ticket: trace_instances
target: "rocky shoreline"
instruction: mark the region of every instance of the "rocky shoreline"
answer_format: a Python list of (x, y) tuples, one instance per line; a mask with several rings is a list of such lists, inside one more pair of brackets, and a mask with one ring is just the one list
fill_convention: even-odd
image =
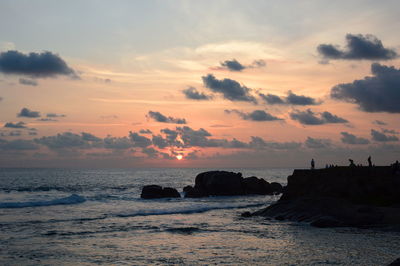
[(280, 199), (274, 204), (253, 213), (246, 213), (242, 216), (261, 216), (273, 218), (279, 220), (286, 220), (309, 223), (313, 226), (320, 227), (348, 227), (369, 228), (382, 227), (400, 230), (400, 177), (391, 166), (386, 167), (335, 167), (323, 169), (307, 170), (294, 170), (293, 174), (288, 177), (288, 183)]

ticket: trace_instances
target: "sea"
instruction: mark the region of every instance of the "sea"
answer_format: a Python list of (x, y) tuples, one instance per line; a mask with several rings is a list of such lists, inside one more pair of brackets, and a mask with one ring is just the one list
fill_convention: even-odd
[[(265, 207), (278, 200), (280, 196), (249, 196), (166, 199), (145, 200), (139, 198), (143, 185), (155, 184), (177, 188), (180, 193), (185, 185), (193, 185), (198, 173), (214, 169), (178, 169), (164, 168), (142, 169), (0, 169), (0, 265), (386, 265), (400, 256), (400, 233), (368, 229), (342, 228), (315, 228), (305, 223), (278, 221), (261, 217), (242, 218), (240, 214), (246, 211), (255, 211)], [(258, 169), (217, 169), (238, 172), (246, 176), (257, 176), (271, 182), (286, 184), (288, 176), (294, 169)]]

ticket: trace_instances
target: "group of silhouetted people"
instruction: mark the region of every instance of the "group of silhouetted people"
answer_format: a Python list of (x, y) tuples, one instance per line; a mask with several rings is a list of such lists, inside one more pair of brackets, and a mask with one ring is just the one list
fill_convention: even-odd
[[(393, 170), (393, 174), (399, 174), (400, 176), (400, 164), (398, 160), (396, 160), (396, 162), (392, 164), (391, 165), (391, 166)], [(349, 163), (349, 167), (363, 167), (363, 165), (361, 164), (356, 165), (353, 159), (348, 159)], [(372, 162), (371, 156), (367, 157), (368, 167), (373, 167), (375, 166)], [(311, 168), (312, 170), (315, 169), (315, 161), (312, 157), (311, 164)], [(324, 168), (328, 168), (339, 167), (336, 165), (330, 164), (326, 164), (326, 167)]]

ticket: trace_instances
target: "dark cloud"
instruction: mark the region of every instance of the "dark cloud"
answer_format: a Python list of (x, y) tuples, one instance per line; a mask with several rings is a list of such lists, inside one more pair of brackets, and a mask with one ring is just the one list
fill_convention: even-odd
[(370, 142), (368, 139), (360, 137), (358, 137), (350, 133), (346, 132), (341, 132), (342, 138), (341, 136), (341, 141), (346, 144), (361, 144), (359, 145), (365, 144), (369, 144)]
[(36, 118), (40, 117), (40, 113), (37, 111), (33, 111), (27, 108), (23, 108), (17, 115), (19, 117)]
[(31, 140), (26, 140), (20, 139), (8, 141), (0, 139), (0, 150), (4, 150), (8, 151), (12, 150), (17, 151), (36, 150), (39, 148), (37, 144), (36, 144)]
[(22, 134), (23, 133), (19, 130), (12, 130), (14, 131), (10, 131), (8, 132), (6, 131), (0, 132), (0, 136), (5, 137), (9, 136), (12, 137), (21, 136)]
[(308, 136), (305, 142), (306, 147), (313, 149), (318, 149), (327, 148), (331, 146), (331, 141), (328, 139), (321, 139), (309, 137)]
[(393, 134), (399, 134), (399, 132), (395, 130), (386, 129), (382, 129), (383, 134), (384, 133)]
[(35, 140), (36, 143), (46, 146), (51, 149), (59, 149), (80, 148), (90, 148), (92, 147), (90, 139), (92, 135), (88, 133), (85, 133), (81, 135), (69, 132), (65, 132), (52, 136), (47, 136), (36, 139)]
[(146, 137), (142, 136), (135, 132), (129, 132), (129, 137), (134, 144), (135, 147), (140, 147), (144, 148), (150, 146), (152, 143), (150, 139)]
[(81, 137), (83, 141), (96, 142), (100, 142), (102, 139), (90, 133), (82, 132), (81, 135)]
[(371, 129), (371, 135), (373, 140), (379, 142), (397, 141), (399, 140), (397, 136), (393, 135), (386, 135), (385, 133), (377, 131), (378, 130)]
[(24, 54), (20, 52), (16, 51), (9, 51), (5, 52), (0, 52), (0, 72), (7, 74), (27, 75), (28, 76), (41, 78), (52, 77), (59, 75), (64, 75), (69, 76), (73, 78), (78, 78), (78, 77), (74, 70), (68, 66), (64, 60), (56, 54), (47, 51), (40, 53), (32, 52), (28, 54)]
[(0, 97), (0, 102), (3, 101), (3, 97)]
[(254, 60), (252, 64), (248, 65), (244, 65), (239, 62), (235, 59), (230, 59), (232, 60), (226, 60), (220, 63), (221, 67), (220, 65), (219, 69), (227, 69), (230, 71), (239, 72), (245, 69), (250, 68), (258, 68), (263, 67), (266, 65), (265, 61), (261, 59), (257, 60)]
[(47, 113), (46, 117), (51, 118), (55, 118), (66, 117), (66, 115), (62, 114), (51, 113)]
[(144, 134), (152, 134), (152, 131), (148, 129), (141, 129), (139, 132), (139, 133)]
[(309, 97), (302, 95), (298, 95), (294, 94), (291, 90), (290, 92), (289, 90), (288, 95), (286, 98), (286, 102), (289, 104), (294, 105), (316, 105), (318, 104), (316, 100), (310, 97)]
[(186, 120), (183, 118), (178, 118), (168, 117), (164, 115), (159, 112), (151, 111), (148, 112), (148, 117), (152, 118), (153, 119), (158, 122), (167, 123), (184, 124), (186, 124)]
[(57, 122), (58, 120), (50, 118), (39, 118), (41, 119), (37, 119), (37, 121), (48, 122)]
[(7, 122), (4, 126), (6, 128), (27, 128), (26, 123), (25, 123), (21, 121), (16, 123), (11, 122)]
[(290, 117), (294, 120), (298, 120), (301, 124), (306, 125), (319, 125), (331, 123), (345, 123), (349, 122), (345, 119), (332, 114), (331, 113), (326, 111), (321, 113), (315, 113), (309, 109), (305, 110), (307, 111), (302, 111), (296, 110), (290, 113)]
[(257, 103), (257, 102), (254, 96), (250, 95), (251, 89), (241, 85), (237, 81), (230, 79), (226, 79), (220, 80), (216, 79), (214, 75), (208, 74), (207, 76), (203, 76), (202, 79), (205, 87), (210, 89), (214, 92), (222, 94), (224, 98), (233, 101), (243, 101)]
[(351, 83), (339, 84), (335, 86), (331, 89), (331, 97), (335, 99), (341, 100), (357, 104), (361, 110), (368, 112), (379, 112), (400, 113), (400, 70), (393, 67), (386, 66), (375, 63), (371, 65), (371, 71), (374, 76), (372, 77), (366, 77), (361, 80), (356, 80)]
[(153, 158), (157, 158), (160, 153), (155, 149), (151, 147), (147, 148), (143, 148), (142, 151), (142, 152), (148, 156), (146, 157)]
[(220, 63), (222, 67), (223, 67), (231, 71), (241, 71), (246, 68), (245, 66), (240, 63), (235, 59), (231, 59), (233, 60), (225, 60), (225, 61)]
[(127, 137), (116, 137), (108, 136), (102, 140), (103, 142), (103, 147), (107, 149), (120, 150), (128, 149), (133, 147), (134, 145), (131, 140)]
[(232, 109), (234, 110), (225, 110), (225, 112), (229, 114), (231, 113), (235, 113), (237, 114), (245, 120), (255, 121), (259, 122), (270, 121), (282, 120), (282, 119), (272, 115), (268, 113), (263, 110), (256, 110), (252, 112), (248, 113), (242, 112), (238, 110)]
[(388, 124), (383, 121), (379, 120), (376, 120), (372, 122), (377, 125), (386, 125)]
[(297, 105), (301, 106), (312, 105), (318, 105), (322, 102), (320, 102), (315, 99), (314, 98), (302, 95), (298, 95), (292, 92), (293, 91), (288, 91), (287, 96), (288, 97), (281, 97), (276, 95), (270, 94), (264, 95), (266, 94), (260, 93), (259, 92), (259, 96), (268, 104), (275, 105), (277, 104), (282, 105)]
[(289, 150), (301, 148), (302, 144), (298, 142), (281, 142), (265, 141), (262, 137), (252, 136), (250, 141), (248, 145), (250, 148), (258, 150), (263, 149), (284, 150)]
[(186, 97), (186, 98), (196, 100), (209, 100), (213, 98), (212, 95), (206, 95), (205, 93), (199, 92), (196, 88), (192, 87), (190, 87), (182, 91)]
[(39, 83), (35, 80), (31, 79), (20, 78), (19, 81), (20, 84), (30, 86), (37, 86), (38, 84)]
[(386, 48), (383, 46), (382, 42), (373, 35), (368, 34), (366, 35), (359, 34), (355, 35), (351, 34), (346, 34), (347, 50), (341, 50), (338, 46), (330, 44), (320, 44), (317, 48), (318, 52), (326, 59), (334, 59), (357, 60), (388, 60), (396, 58), (397, 54), (395, 50)]
[(157, 147), (161, 149), (163, 149), (169, 146), (170, 144), (169, 142), (160, 135), (153, 135), (152, 137), (152, 141), (153, 145), (155, 145)]
[(267, 103), (272, 105), (277, 104), (286, 104), (286, 100), (276, 95), (270, 94), (264, 95), (266, 94), (260, 93), (259, 92), (259, 96)]

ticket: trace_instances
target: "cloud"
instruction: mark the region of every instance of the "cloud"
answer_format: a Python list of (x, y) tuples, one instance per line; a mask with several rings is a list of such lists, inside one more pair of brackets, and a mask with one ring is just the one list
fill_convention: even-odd
[(250, 148), (258, 150), (263, 149), (284, 150), (288, 150), (297, 149), (301, 147), (303, 143), (297, 142), (283, 142), (265, 141), (263, 138), (255, 136), (251, 136), (251, 140), (248, 145)]
[(250, 95), (251, 89), (241, 85), (237, 81), (230, 79), (226, 79), (220, 80), (216, 79), (214, 75), (208, 74), (207, 76), (203, 76), (202, 79), (205, 87), (211, 89), (213, 92), (222, 94), (224, 98), (233, 101), (243, 101), (257, 103), (257, 102), (254, 96)]
[(384, 133), (393, 134), (399, 134), (399, 132), (395, 130), (386, 129), (382, 129), (383, 134)]
[(232, 109), (234, 110), (225, 110), (225, 112), (229, 114), (231, 113), (235, 113), (239, 115), (242, 119), (247, 120), (260, 122), (267, 121), (271, 121), (282, 120), (282, 119), (272, 115), (268, 113), (263, 110), (256, 110), (252, 112), (248, 113), (242, 112), (238, 110)]
[(286, 100), (285, 99), (278, 96), (277, 95), (269, 94), (266, 95), (262, 93), (259, 93), (259, 96), (267, 103), (272, 105), (277, 104), (286, 104)]
[(193, 87), (190, 87), (182, 91), (186, 97), (186, 98), (196, 100), (209, 100), (213, 98), (213, 96), (211, 95), (207, 95), (204, 93), (197, 91), (197, 89)]
[(281, 97), (276, 95), (270, 94), (265, 95), (265, 94), (261, 93), (257, 94), (268, 104), (275, 105), (297, 105), (301, 106), (312, 105), (319, 105), (321, 102), (311, 97), (306, 96), (302, 95), (298, 95), (289, 90), (287, 93), (287, 97)]
[(129, 132), (129, 137), (132, 142), (133, 142), (135, 147), (140, 147), (144, 148), (149, 146), (153, 143), (152, 142), (149, 138), (142, 136), (135, 132)]
[(17, 151), (36, 150), (39, 148), (37, 144), (35, 144), (32, 140), (28, 140), (20, 139), (8, 141), (1, 139), (0, 140), (0, 150), (4, 150), (8, 151), (12, 150)]
[(37, 121), (48, 122), (57, 122), (58, 120), (50, 118), (39, 118), (41, 119), (37, 119)]
[(377, 131), (373, 129), (371, 129), (371, 135), (373, 140), (379, 142), (397, 141), (399, 140), (397, 136), (391, 135), (387, 135), (382, 132)]
[(92, 147), (91, 142), (91, 137), (92, 135), (88, 133), (78, 134), (73, 133), (69, 132), (65, 132), (52, 136), (47, 136), (36, 139), (35, 140), (36, 143), (46, 146), (51, 149), (59, 149), (80, 148), (90, 148)]
[(0, 97), (0, 102), (3, 101), (4, 98), (2, 97)]
[(321, 139), (309, 137), (308, 136), (305, 142), (306, 147), (313, 149), (317, 149), (328, 148), (331, 146), (331, 140), (327, 139)]
[(233, 60), (225, 60), (225, 61), (220, 63), (222, 67), (223, 67), (231, 71), (239, 71), (239, 72), (245, 69), (246, 67), (240, 63), (235, 59), (231, 59)]
[(107, 149), (119, 150), (130, 149), (128, 148), (134, 147), (134, 143), (127, 137), (116, 137), (108, 136), (102, 140), (103, 142), (103, 147)]
[(380, 125), (387, 125), (387, 123), (383, 121), (379, 120), (375, 120), (374, 122), (373, 120), (373, 124)]
[(183, 118), (178, 118), (168, 117), (164, 115), (159, 112), (151, 111), (148, 112), (148, 117), (152, 118), (153, 119), (158, 122), (167, 123), (184, 124), (186, 124), (187, 123), (185, 119)]
[(20, 84), (30, 86), (37, 86), (38, 84), (39, 83), (35, 80), (31, 79), (20, 78), (19, 81)]
[(28, 54), (24, 54), (18, 51), (12, 50), (0, 53), (0, 72), (7, 74), (27, 75), (27, 76), (40, 78), (53, 77), (60, 75), (64, 75), (69, 76), (73, 78), (78, 78), (78, 77), (74, 70), (68, 66), (64, 60), (56, 54), (47, 51), (40, 53), (32, 52)]
[(368, 112), (377, 112), (400, 113), (400, 70), (392, 67), (381, 65), (377, 63), (373, 63), (371, 66), (371, 71), (374, 76), (372, 77), (366, 77), (361, 80), (356, 80), (351, 83), (339, 84), (335, 86), (331, 89), (331, 97), (335, 99), (341, 100), (357, 104), (361, 110)]
[(62, 114), (51, 113), (47, 113), (46, 117), (51, 118), (55, 118), (66, 117), (66, 115)]
[(4, 126), (6, 128), (27, 128), (26, 123), (25, 123), (21, 121), (16, 123), (11, 122), (7, 122)]
[(346, 132), (341, 132), (342, 138), (341, 136), (341, 141), (346, 144), (369, 144), (370, 142), (368, 139), (360, 137), (358, 137), (350, 133)]
[(333, 123), (345, 123), (349, 122), (345, 119), (332, 114), (331, 113), (326, 111), (321, 113), (315, 113), (309, 109), (305, 110), (307, 111), (302, 111), (296, 110), (290, 113), (290, 117), (294, 120), (298, 120), (301, 124), (306, 125), (319, 125)]
[(341, 50), (338, 46), (330, 44), (320, 44), (317, 48), (318, 52), (326, 59), (333, 59), (356, 60), (388, 60), (396, 58), (398, 56), (395, 50), (386, 48), (383, 46), (382, 42), (373, 35), (369, 34), (365, 35), (359, 34), (355, 35), (351, 34), (346, 34), (347, 50)]
[(240, 72), (245, 69), (252, 68), (258, 68), (263, 67), (266, 65), (265, 61), (261, 59), (257, 60), (254, 60), (252, 64), (248, 65), (244, 65), (239, 62), (235, 59), (230, 59), (232, 60), (226, 60), (220, 63), (220, 67), (217, 69), (227, 69), (230, 71), (236, 72)]
[(139, 133), (144, 134), (152, 134), (152, 131), (148, 129), (141, 129), (139, 132)]
[(297, 95), (293, 93), (291, 92), (293, 91), (289, 91), (288, 94), (287, 98), (286, 96), (286, 101), (288, 104), (295, 105), (316, 105), (318, 104), (316, 100), (310, 97), (309, 97), (302, 95)]
[(27, 108), (23, 108), (17, 115), (19, 117), (33, 118), (37, 118), (40, 117), (40, 113), (37, 111), (33, 111)]

